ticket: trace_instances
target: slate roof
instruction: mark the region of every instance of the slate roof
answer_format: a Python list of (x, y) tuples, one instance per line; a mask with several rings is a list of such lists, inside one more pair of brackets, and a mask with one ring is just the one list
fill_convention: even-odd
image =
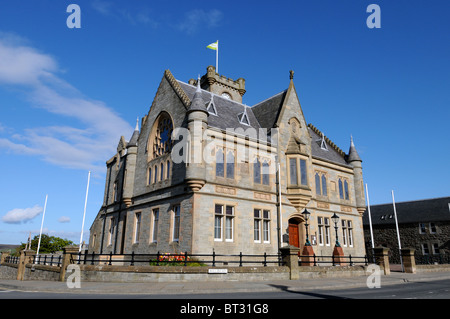
[[(428, 199), (396, 203), (396, 209), (398, 222), (399, 224), (427, 222), (450, 221), (450, 197), (443, 197), (439, 198)], [(395, 225), (395, 221), (393, 203), (388, 204), (374, 205), (370, 207), (373, 226), (390, 225)], [(364, 226), (368, 226), (369, 224), (368, 212), (366, 207), (363, 217), (363, 222)]]
[(262, 127), (267, 128), (273, 128), (275, 123), (277, 119), (286, 95), (287, 89), (263, 101), (256, 104), (252, 107), (252, 110), (257, 119)]
[[(241, 128), (245, 130), (251, 127), (255, 128), (257, 130), (261, 128), (260, 124), (253, 113), (251, 108), (240, 103), (227, 99), (215, 94), (202, 89), (202, 98), (207, 107), (212, 97), (218, 115), (216, 116), (210, 114), (208, 118), (208, 126), (215, 127), (224, 130), (228, 128)], [(177, 80), (179, 84), (191, 101), (196, 91), (196, 87), (178, 80)], [(250, 125), (247, 125), (240, 123), (238, 115), (244, 112), (244, 108), (247, 108), (247, 113)]]
[[(224, 130), (231, 128), (241, 128), (245, 130), (251, 127), (255, 128), (258, 132), (258, 128), (273, 128), (277, 119), (287, 93), (287, 89), (251, 107), (242, 104), (222, 97), (218, 95), (205, 90), (201, 89), (201, 96), (206, 108), (213, 97), (213, 102), (218, 115), (209, 114), (208, 121), (209, 126), (218, 128)], [(346, 160), (346, 154), (327, 138), (325, 138), (328, 150), (321, 149), (320, 144), (316, 141), (321, 139), (320, 131), (310, 124), (308, 128), (312, 138), (312, 156), (320, 158), (335, 163), (351, 167)], [(197, 88), (194, 86), (179, 80), (175, 80), (188, 98), (192, 101)], [(242, 124), (239, 119), (239, 115), (243, 114), (245, 107), (247, 113), (250, 125)]]
[(327, 150), (322, 149), (320, 145), (322, 137), (314, 130), (310, 127), (308, 127), (312, 139), (311, 144), (311, 151), (313, 156), (329, 161), (343, 165), (351, 167), (346, 161), (342, 155), (333, 147), (327, 139), (324, 141), (327, 145)]

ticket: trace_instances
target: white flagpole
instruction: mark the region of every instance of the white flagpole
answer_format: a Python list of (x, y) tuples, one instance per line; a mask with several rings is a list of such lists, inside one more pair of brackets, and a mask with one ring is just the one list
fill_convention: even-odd
[(40, 233), (39, 237), (37, 250), (36, 257), (39, 255), (40, 246), (42, 233), (44, 220), (46, 210), (48, 195), (47, 193), (45, 200), (44, 208), (43, 213), (41, 224)]
[(374, 249), (374, 241), (372, 225), (371, 212), (370, 208), (369, 195), (367, 183), (366, 184), (366, 191), (367, 201), (368, 209), (369, 221), (370, 231), (371, 237), (372, 249)]
[(84, 209), (82, 224), (81, 234), (80, 238), (80, 242), (79, 251), (81, 251), (82, 246), (82, 242), (84, 226), (86, 210), (88, 196), (89, 184), (90, 180), (90, 176), (91, 172), (89, 171), (88, 175), (88, 179), (86, 193)]
[(401, 244), (399, 231), (398, 224), (396, 209), (395, 201), (394, 196), (394, 192), (392, 189), (392, 196), (394, 212), (395, 221), (397, 234), (399, 250), (399, 255), (401, 263), (402, 268), (402, 272), (404, 272), (403, 264), (402, 260), (401, 249)]
[(216, 57), (216, 73), (219, 73), (218, 68), (218, 60), (219, 44), (219, 40), (217, 40), (217, 44)]
[(371, 212), (370, 208), (369, 195), (367, 183), (366, 184), (366, 192), (367, 200), (369, 223), (371, 239), (372, 253), (373, 262), (375, 263), (374, 243), (373, 231), (372, 224)]

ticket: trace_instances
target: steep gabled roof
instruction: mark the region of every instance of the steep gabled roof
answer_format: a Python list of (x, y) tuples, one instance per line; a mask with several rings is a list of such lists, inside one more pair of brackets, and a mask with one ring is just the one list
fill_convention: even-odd
[(277, 120), (282, 106), (287, 92), (287, 90), (285, 90), (263, 101), (256, 104), (251, 108), (254, 114), (260, 123), (261, 127), (268, 128), (273, 128)]

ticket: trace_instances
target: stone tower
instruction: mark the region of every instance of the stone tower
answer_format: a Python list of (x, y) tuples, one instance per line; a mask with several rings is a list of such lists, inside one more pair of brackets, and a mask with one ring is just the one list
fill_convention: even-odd
[[(201, 88), (205, 90), (234, 101), (242, 104), (242, 96), (246, 93), (245, 86), (245, 79), (240, 78), (235, 81), (231, 79), (217, 73), (214, 66), (207, 66), (207, 73), (201, 77), (200, 82)], [(193, 79), (189, 80), (189, 84), (196, 85), (196, 80)]]
[(208, 120), (208, 112), (204, 100), (203, 101), (200, 85), (200, 78), (197, 81), (197, 88), (187, 112), (188, 116), (189, 143), (188, 150), (188, 164), (186, 167), (186, 181), (191, 190), (196, 191), (200, 190), (206, 182), (206, 174), (205, 165), (203, 157), (203, 151), (204, 147), (203, 134), (207, 128)]
[(364, 191), (362, 171), (362, 161), (359, 155), (356, 150), (352, 136), (351, 139), (351, 143), (347, 159), (347, 162), (353, 167), (354, 175), (354, 183), (356, 203), (357, 208), (358, 212), (362, 215), (366, 209), (366, 205)]
[(136, 165), (138, 145), (139, 131), (139, 126), (138, 124), (139, 120), (137, 119), (136, 127), (133, 133), (131, 138), (126, 147), (127, 149), (127, 153), (125, 165), (123, 188), (123, 200), (127, 208), (131, 205), (132, 201), (133, 192), (134, 186), (134, 179), (136, 171)]

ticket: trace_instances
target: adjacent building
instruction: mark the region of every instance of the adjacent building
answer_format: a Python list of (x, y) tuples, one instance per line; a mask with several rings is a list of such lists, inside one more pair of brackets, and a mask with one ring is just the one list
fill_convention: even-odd
[[(185, 82), (176, 79), (169, 70), (165, 71), (149, 111), (138, 123), (129, 141), (122, 137), (117, 145), (117, 153), (108, 161), (103, 204), (90, 229), (89, 251), (99, 253), (177, 253), (186, 251), (193, 254), (217, 253), (236, 254), (275, 254), (281, 246), (290, 244), (302, 248), (306, 241), (305, 208), (311, 213), (308, 223), (308, 238), (317, 256), (331, 256), (335, 243), (335, 225), (345, 255), (365, 256), (362, 215), (366, 207), (364, 191), (361, 160), (351, 139), (349, 153), (344, 152), (312, 124), (307, 124), (294, 83), (292, 70), (286, 89), (250, 107), (242, 103), (242, 97), (246, 92), (244, 78), (234, 80), (217, 73), (211, 65), (203, 77)], [(340, 218), (336, 226), (330, 217), (336, 213)]]
[[(416, 263), (440, 262), (442, 261), (449, 262), (450, 246), (450, 197), (437, 198), (395, 203), (396, 211), (400, 236), (400, 244), (402, 248), (415, 248)], [(391, 257), (390, 260), (394, 263), (400, 263), (398, 239), (395, 223), (394, 206), (391, 204), (374, 205), (370, 207), (374, 242), (375, 246), (381, 246), (390, 248)], [(367, 246), (367, 251), (370, 252), (372, 246), (371, 242), (369, 218), (368, 211), (363, 216), (364, 226), (364, 230)]]

